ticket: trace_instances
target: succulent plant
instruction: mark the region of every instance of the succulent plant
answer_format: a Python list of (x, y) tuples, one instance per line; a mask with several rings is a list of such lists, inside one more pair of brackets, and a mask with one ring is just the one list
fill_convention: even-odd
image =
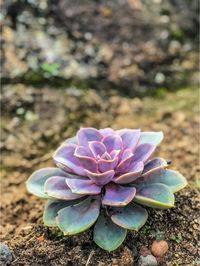
[(142, 132), (138, 129), (124, 129), (115, 131), (111, 128), (107, 128), (98, 130), (94, 128), (81, 128), (78, 132), (76, 136), (66, 140), (54, 153), (53, 158), (57, 168), (44, 168), (33, 173), (29, 178), (26, 183), (28, 191), (37, 196), (47, 200), (44, 211), (43, 218), (45, 225), (51, 227), (57, 227), (66, 235), (74, 235), (82, 232), (94, 225), (94, 240), (97, 245), (108, 251), (114, 251), (124, 240), (127, 233), (127, 229), (138, 231), (145, 223), (148, 217), (148, 214), (145, 206), (154, 208), (163, 209), (174, 207), (174, 193), (186, 186), (186, 180), (181, 174), (176, 171), (167, 169), (168, 165), (167, 161), (161, 158), (152, 158), (154, 151), (163, 138), (163, 132)]

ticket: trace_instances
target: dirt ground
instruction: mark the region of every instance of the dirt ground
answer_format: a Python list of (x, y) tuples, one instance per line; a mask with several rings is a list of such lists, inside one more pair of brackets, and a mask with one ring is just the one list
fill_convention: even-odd
[[(200, 244), (198, 240), (200, 225), (199, 214), (200, 202), (198, 177), (200, 172), (199, 160), (199, 139), (198, 94), (196, 89), (184, 89), (172, 94), (166, 94), (159, 98), (128, 98), (121, 96), (114, 91), (104, 91), (69, 89), (36, 88), (20, 84), (4, 86), (2, 92), (2, 102), (4, 106), (4, 116), (2, 120), (2, 139), (1, 144), (2, 152), (1, 193), (2, 197), (1, 212), (1, 240), (9, 246), (13, 253), (13, 260), (11, 265), (16, 266), (20, 265), (27, 266), (89, 265), (105, 266), (137, 265), (141, 248), (150, 247), (154, 239), (160, 234), (169, 244), (169, 250), (165, 258), (158, 265), (180, 266), (185, 265), (189, 266), (198, 265), (200, 258)], [(157, 153), (162, 157), (172, 160), (171, 168), (176, 169), (186, 176), (189, 184), (185, 189), (176, 194), (176, 205), (174, 209), (161, 211), (148, 209), (149, 213), (149, 219), (145, 226), (137, 233), (129, 231), (127, 238), (123, 244), (117, 251), (109, 253), (98, 248), (92, 241), (92, 229), (81, 235), (69, 237), (64, 237), (57, 231), (50, 230), (43, 225), (42, 219), (43, 201), (31, 195), (26, 191), (25, 182), (28, 177), (33, 171), (42, 167), (52, 165), (51, 155), (54, 150), (64, 139), (73, 135), (80, 126), (93, 126), (99, 128), (110, 126), (116, 129), (121, 128), (140, 128), (144, 130), (164, 130), (165, 138)]]

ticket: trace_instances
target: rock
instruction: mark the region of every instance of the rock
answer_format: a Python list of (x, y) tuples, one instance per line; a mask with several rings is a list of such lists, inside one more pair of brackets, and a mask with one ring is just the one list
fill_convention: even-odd
[(152, 245), (151, 250), (152, 254), (157, 257), (163, 257), (167, 252), (169, 248), (168, 243), (164, 240), (159, 241), (155, 240)]
[(12, 260), (12, 254), (9, 248), (6, 244), (2, 243), (0, 243), (0, 263), (2, 266), (10, 264)]
[(157, 261), (155, 257), (151, 255), (146, 255), (148, 256), (140, 256), (138, 265), (141, 266), (156, 266), (158, 265)]
[(128, 247), (124, 247), (124, 249), (121, 256), (121, 265), (123, 265), (130, 266), (134, 264), (134, 260), (133, 255), (131, 251)]
[(150, 250), (146, 247), (142, 247), (140, 250), (140, 255), (144, 256), (151, 255), (151, 254)]

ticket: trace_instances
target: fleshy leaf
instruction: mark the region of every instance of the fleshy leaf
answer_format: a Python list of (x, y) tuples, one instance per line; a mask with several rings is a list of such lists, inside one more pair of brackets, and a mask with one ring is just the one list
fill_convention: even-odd
[(96, 184), (101, 186), (106, 184), (110, 182), (112, 179), (115, 173), (114, 170), (112, 170), (102, 173), (94, 173), (87, 170), (85, 170), (89, 178), (95, 182)]
[[(83, 168), (93, 172), (97, 172), (98, 169), (96, 161), (92, 154), (90, 150), (88, 149), (90, 148), (80, 147), (81, 146), (77, 147), (75, 151), (74, 156), (77, 157), (80, 163), (80, 164)], [(88, 156), (90, 156), (90, 152), (91, 153), (91, 157)]]
[(51, 198), (45, 193), (44, 189), (44, 185), (47, 179), (53, 176), (66, 176), (66, 173), (58, 168), (48, 167), (50, 168), (45, 168), (35, 171), (29, 178), (26, 182), (26, 186), (28, 191), (33, 194), (39, 197), (44, 198)]
[(134, 183), (143, 185), (144, 184), (148, 184), (161, 183), (167, 185), (173, 192), (177, 192), (178, 191), (185, 187), (187, 185), (187, 181), (184, 176), (179, 173), (179, 172), (172, 170), (163, 170), (163, 171), (156, 173), (158, 174), (153, 173), (148, 175), (146, 175), (143, 177), (138, 178)]
[(45, 227), (46, 226), (56, 227), (57, 226), (56, 222), (56, 218), (58, 214), (58, 211), (68, 206), (70, 206), (78, 203), (84, 199), (85, 198), (83, 198), (79, 199), (70, 201), (52, 200), (48, 200), (46, 203), (43, 214), (43, 219)]
[(92, 180), (86, 179), (73, 179), (67, 178), (66, 181), (67, 184), (73, 193), (75, 193), (83, 195), (95, 195), (100, 193), (101, 191), (101, 187), (95, 184)]
[(114, 214), (111, 217), (112, 221), (118, 225), (124, 228), (137, 231), (145, 224), (148, 217), (148, 213), (147, 213), (146, 209), (142, 208), (142, 207), (132, 203), (130, 203), (130, 204), (122, 208), (118, 208), (113, 210)]
[(141, 134), (140, 129), (135, 130), (129, 129), (122, 131), (121, 135), (120, 133), (123, 142), (123, 146), (126, 150), (128, 148), (132, 150), (133, 152), (136, 147), (139, 141), (140, 137)]
[(105, 250), (110, 252), (118, 248), (123, 242), (126, 236), (127, 232), (127, 230), (121, 227), (120, 227), (114, 223), (113, 223), (109, 217), (106, 217), (102, 214), (101, 214), (96, 223), (94, 229), (94, 236), (93, 238), (95, 243), (101, 248)]
[(57, 224), (60, 229), (64, 234), (65, 235), (72, 235), (80, 233), (86, 230), (92, 226), (95, 222), (97, 219), (99, 215), (100, 204), (100, 200), (98, 198), (88, 197), (87, 199), (76, 205), (67, 207), (59, 211), (56, 220)]
[(100, 142), (96, 141), (93, 141), (89, 142), (89, 147), (92, 153), (95, 157), (100, 156), (100, 157), (106, 152), (106, 148), (104, 144)]
[(92, 141), (101, 141), (102, 137), (103, 137), (99, 131), (100, 130), (98, 130), (94, 128), (81, 128), (78, 132), (77, 134), (78, 142), (79, 145), (85, 147), (87, 147), (89, 142)]
[(71, 189), (67, 186), (66, 179), (66, 177), (63, 177), (56, 176), (49, 178), (45, 183), (44, 188), (45, 192), (51, 197), (56, 198), (54, 199), (69, 200), (73, 200), (82, 197), (83, 195), (76, 194), (72, 193)]
[(118, 135), (113, 135), (109, 136), (106, 136), (103, 140), (103, 144), (104, 144), (106, 148), (108, 153), (109, 153), (114, 150), (121, 150), (122, 146), (123, 146), (121, 137)]
[(134, 200), (134, 202), (150, 207), (161, 209), (164, 209), (174, 207), (174, 197), (173, 193), (169, 187), (163, 184), (157, 183), (153, 184), (143, 185), (140, 186), (142, 187), (137, 187), (137, 191)]
[(100, 131), (100, 132), (104, 137), (109, 135), (113, 135), (114, 134), (114, 130), (111, 128), (106, 128), (98, 130)]
[(161, 158), (156, 158), (151, 160), (145, 165), (144, 170), (142, 176), (146, 176), (146, 177), (153, 174), (156, 174), (160, 172), (165, 168), (168, 166), (167, 162), (165, 162), (167, 161)]
[(163, 132), (161, 131), (159, 132), (142, 132), (141, 135), (139, 142), (139, 144), (149, 143), (154, 145), (157, 146), (160, 144), (164, 137)]
[(144, 166), (145, 165), (141, 162), (136, 162), (138, 163), (134, 163), (132, 168), (128, 170), (130, 171), (117, 177), (113, 179), (113, 182), (120, 184), (125, 184), (130, 183), (132, 182), (140, 176), (143, 170)]
[(133, 160), (133, 154), (131, 150), (129, 149), (125, 149), (127, 150), (124, 150), (121, 157), (121, 161), (120, 162), (116, 168), (116, 172), (121, 173), (127, 172), (125, 171), (130, 168), (130, 165)]
[(113, 170), (116, 166), (118, 162), (118, 158), (116, 156), (116, 158), (109, 160), (102, 159), (98, 160), (98, 167), (99, 171), (104, 172), (111, 170)]
[(84, 177), (85, 173), (82, 166), (80, 164), (79, 159), (74, 156), (75, 151), (77, 147), (77, 145), (68, 143), (69, 144), (62, 144), (56, 151), (53, 156), (53, 158), (57, 165), (63, 169), (70, 172), (75, 173)]
[(143, 161), (141, 162), (146, 162), (151, 156), (155, 150), (156, 146), (152, 144), (148, 143), (144, 143), (146, 144), (142, 144), (138, 146), (137, 147), (134, 153), (134, 161), (138, 162)]
[(102, 204), (112, 206), (123, 206), (127, 205), (130, 201), (132, 201), (135, 195), (136, 191), (137, 190), (133, 187), (129, 187), (121, 186), (117, 184), (113, 183), (109, 183), (105, 188), (106, 190), (102, 200)]

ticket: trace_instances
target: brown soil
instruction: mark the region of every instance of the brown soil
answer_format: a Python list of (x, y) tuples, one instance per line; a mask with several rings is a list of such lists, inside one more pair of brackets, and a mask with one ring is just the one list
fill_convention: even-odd
[[(72, 90), (53, 90), (48, 88), (38, 89), (18, 84), (14, 86), (4, 86), (3, 91), (4, 117), (2, 121), (2, 171), (1, 238), (13, 251), (14, 258), (11, 265), (35, 266), (86, 265), (96, 265), (100, 266), (107, 265), (137, 265), (140, 248), (149, 247), (158, 235), (162, 234), (164, 238), (169, 244), (169, 250), (165, 258), (161, 260), (159, 265), (198, 265), (199, 256), (198, 245), (198, 235), (200, 222), (198, 216), (200, 201), (197, 180), (200, 170), (198, 163), (199, 149), (198, 145), (199, 121), (198, 114), (197, 91), (186, 89), (174, 94), (169, 94), (162, 99), (145, 98), (141, 100), (137, 98), (132, 99), (119, 96), (114, 92), (98, 94), (91, 89), (86, 91)], [(176, 205), (174, 209), (161, 211), (149, 209), (149, 220), (139, 233), (129, 232), (126, 241), (117, 251), (109, 253), (98, 248), (92, 241), (92, 229), (81, 235), (70, 237), (62, 237), (58, 231), (52, 231), (43, 226), (42, 217), (43, 201), (27, 193), (24, 182), (33, 171), (42, 167), (52, 165), (51, 156), (54, 149), (66, 138), (72, 135), (81, 126), (85, 126), (123, 128), (123, 127), (134, 128), (140, 127), (144, 130), (163, 130), (166, 137), (157, 153), (164, 158), (172, 160), (172, 169), (180, 170), (187, 178), (189, 182), (188, 187), (176, 194)]]

